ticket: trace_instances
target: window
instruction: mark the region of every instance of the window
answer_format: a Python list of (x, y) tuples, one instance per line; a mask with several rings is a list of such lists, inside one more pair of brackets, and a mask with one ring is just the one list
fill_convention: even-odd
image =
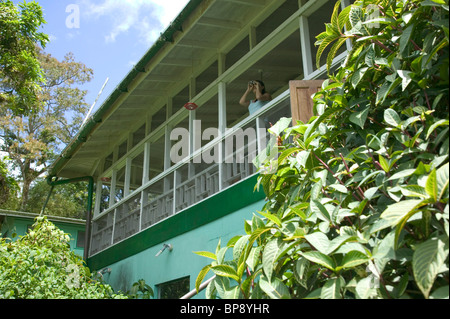
[(190, 286), (190, 279), (189, 277), (185, 277), (183, 278), (161, 284), (157, 286), (158, 294), (159, 299), (178, 299), (189, 292)]
[(76, 247), (79, 248), (84, 248), (85, 246), (85, 231), (78, 231), (77, 234), (77, 238)]

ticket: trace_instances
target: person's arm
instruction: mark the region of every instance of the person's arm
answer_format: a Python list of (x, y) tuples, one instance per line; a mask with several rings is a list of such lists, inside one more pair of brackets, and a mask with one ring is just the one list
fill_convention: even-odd
[(248, 107), (250, 103), (247, 99), (248, 94), (252, 91), (252, 88), (250, 84), (249, 84), (247, 89), (241, 98), (239, 102), (242, 106)]

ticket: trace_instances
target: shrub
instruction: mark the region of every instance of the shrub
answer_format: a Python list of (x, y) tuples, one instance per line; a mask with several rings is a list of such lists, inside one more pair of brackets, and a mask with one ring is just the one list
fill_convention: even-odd
[[(279, 155), (276, 162), (265, 161), (265, 167), (278, 166), (275, 173), (261, 170), (257, 186), (264, 189), (267, 201), (261, 212), (245, 223), (245, 235), (234, 237), (224, 248), (219, 244), (215, 252), (196, 252), (214, 261), (202, 269), (196, 281), (197, 290), (209, 270), (217, 276), (206, 288), (207, 298), (448, 298), (449, 195), (448, 78), (448, 2), (441, 0), (413, 1), (371, 0), (359, 1), (339, 12), (339, 0), (324, 33), (317, 36), (318, 61), (326, 48), (331, 45), (327, 59), (329, 67), (338, 48), (350, 38), (353, 47), (345, 63), (324, 82), (322, 89), (314, 97), (314, 116), (307, 122), (288, 127), (289, 120), (283, 119), (269, 130), (275, 136), (280, 135), (282, 143), (277, 148)], [(229, 248), (232, 252), (231, 260), (224, 257)]]
[(124, 298), (124, 296), (114, 293), (111, 287), (92, 279), (89, 268), (85, 266), (84, 261), (71, 250), (69, 245), (70, 237), (58, 228), (44, 217), (37, 217), (33, 226), (26, 235), (13, 242), (0, 238), (0, 299), (95, 299)]

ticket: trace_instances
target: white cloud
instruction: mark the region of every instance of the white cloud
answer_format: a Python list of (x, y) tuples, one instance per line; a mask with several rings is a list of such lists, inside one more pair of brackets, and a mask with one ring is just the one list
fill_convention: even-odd
[(138, 39), (148, 45), (152, 44), (156, 40), (160, 33), (164, 31), (169, 24), (182, 10), (189, 0), (103, 0), (100, 2), (93, 0), (80, 0), (81, 10), (82, 16), (88, 18), (102, 19), (107, 18), (108, 23), (105, 27), (107, 33), (105, 36), (105, 42), (115, 42), (117, 37), (130, 32), (136, 32)]

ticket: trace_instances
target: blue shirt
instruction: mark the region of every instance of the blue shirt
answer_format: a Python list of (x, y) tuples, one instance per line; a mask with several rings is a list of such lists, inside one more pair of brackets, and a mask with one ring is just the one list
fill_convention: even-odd
[(251, 100), (248, 108), (250, 115), (254, 113), (260, 109), (266, 104), (270, 101)]

